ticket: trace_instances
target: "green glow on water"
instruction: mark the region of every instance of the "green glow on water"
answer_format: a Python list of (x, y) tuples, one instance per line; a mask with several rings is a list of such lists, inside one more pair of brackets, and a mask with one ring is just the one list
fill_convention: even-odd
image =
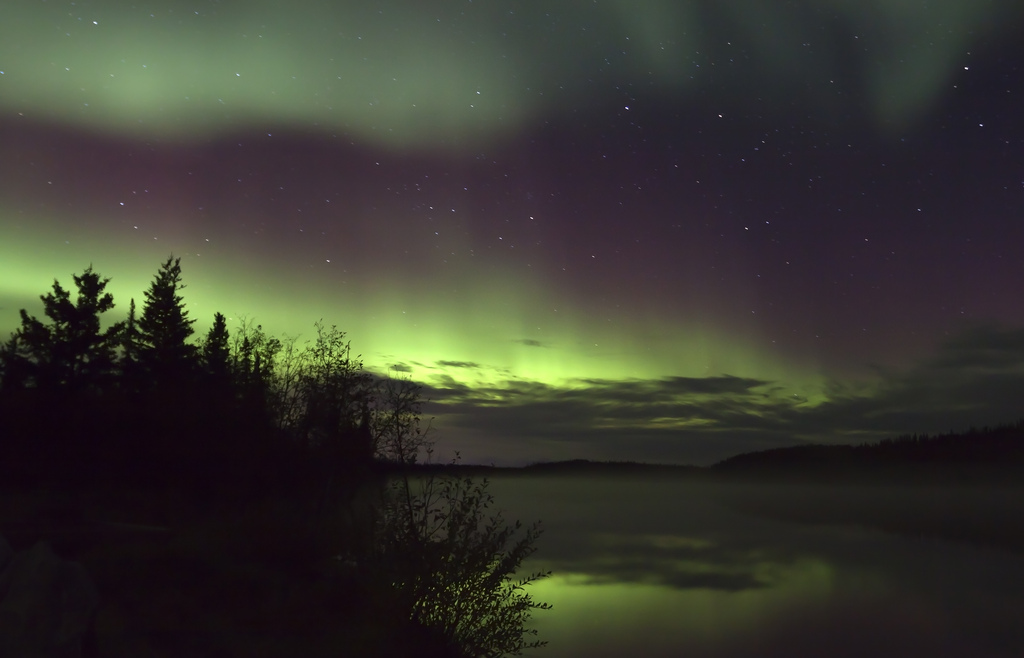
[(530, 586), (530, 594), (536, 601), (552, 603), (552, 611), (536, 613), (532, 626), (538, 630), (540, 639), (548, 640), (552, 655), (564, 656), (613, 655), (608, 652), (628, 649), (638, 655), (667, 655), (684, 647), (748, 650), (756, 648), (759, 635), (771, 633), (773, 625), (805, 608), (809, 609), (829, 604), (835, 577), (831, 566), (819, 561), (804, 560), (791, 565), (763, 564), (762, 569), (771, 579), (771, 586), (734, 592), (711, 589), (678, 589), (652, 584), (595, 581), (585, 574), (559, 573)]

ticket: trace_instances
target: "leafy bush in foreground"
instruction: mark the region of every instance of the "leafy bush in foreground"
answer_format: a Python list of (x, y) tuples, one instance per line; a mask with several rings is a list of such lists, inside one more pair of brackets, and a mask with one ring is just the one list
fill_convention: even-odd
[(427, 477), (416, 485), (406, 475), (394, 481), (382, 518), (379, 566), (403, 610), (408, 610), (411, 620), (429, 629), (467, 656), (519, 655), (523, 650), (544, 646), (546, 642), (527, 639), (537, 634), (537, 630), (526, 628), (533, 610), (551, 609), (549, 604), (536, 602), (525, 590), (526, 586), (551, 574), (539, 571), (517, 579), (515, 575), (524, 560), (536, 551), (534, 545), (541, 532), (538, 522), (524, 529), (521, 523), (506, 524), (500, 512), (490, 512), (494, 499), (487, 489), (489, 480), (441, 475)]
[(551, 605), (534, 601), (525, 589), (528, 585), (550, 575), (550, 571), (515, 577), (523, 561), (535, 552), (535, 543), (541, 532), (539, 522), (526, 528), (518, 521), (509, 526), (498, 511), (491, 511), (495, 499), (488, 491), (489, 480), (433, 472), (418, 476), (410, 476), (410, 469), (423, 455), (429, 463), (434, 444), (420, 424), (421, 389), (406, 378), (382, 381), (379, 398), (384, 412), (378, 442), (378, 456), (399, 466), (399, 474), (390, 478), (379, 512), (372, 559), (379, 584), (393, 597), (392, 603), (403, 614), (463, 656), (487, 656), (518, 655), (525, 649), (543, 647), (546, 642), (529, 639), (538, 633), (527, 627), (532, 611), (550, 609)]

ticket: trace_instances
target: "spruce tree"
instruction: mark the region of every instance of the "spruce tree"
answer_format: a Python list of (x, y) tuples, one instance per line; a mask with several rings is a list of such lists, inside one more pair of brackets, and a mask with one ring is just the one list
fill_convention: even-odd
[(158, 382), (178, 380), (188, 374), (196, 363), (196, 348), (186, 342), (193, 332), (193, 320), (189, 319), (180, 292), (185, 287), (181, 279), (180, 258), (170, 257), (161, 266), (145, 295), (142, 313), (138, 321), (140, 361)]
[(113, 295), (104, 291), (110, 279), (100, 277), (90, 266), (80, 275), (72, 277), (78, 292), (75, 301), (71, 300), (71, 292), (54, 279), (53, 292), (41, 296), (45, 314), (51, 321), (48, 325), (21, 309), (22, 325), (13, 341), (32, 365), (33, 377), (36, 385), (42, 387), (54, 386), (76, 388), (89, 385), (100, 385), (105, 377), (109, 375), (114, 363), (114, 349), (123, 323), (117, 323), (105, 330), (101, 330), (101, 315), (114, 307)]
[(126, 362), (133, 362), (138, 361), (140, 335), (138, 324), (138, 320), (134, 298), (130, 298), (129, 314), (124, 326), (121, 338), (120, 345), (122, 349), (122, 359)]
[(207, 335), (202, 347), (203, 364), (206, 371), (214, 380), (220, 382), (228, 380), (230, 373), (230, 353), (229, 332), (227, 328), (225, 316), (217, 311), (214, 317), (214, 321)]
[(124, 324), (119, 339), (119, 346), (121, 350), (120, 368), (123, 385), (130, 390), (135, 390), (139, 389), (142, 372), (142, 367), (140, 363), (140, 345), (141, 337), (138, 325), (138, 320), (134, 298), (130, 300), (128, 317)]

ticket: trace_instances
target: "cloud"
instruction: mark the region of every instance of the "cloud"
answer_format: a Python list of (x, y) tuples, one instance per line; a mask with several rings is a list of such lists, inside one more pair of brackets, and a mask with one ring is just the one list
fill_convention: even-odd
[(459, 368), (476, 369), (481, 367), (479, 363), (466, 361), (458, 361), (440, 360), (435, 362), (436, 366), (444, 368)]
[(525, 346), (542, 348), (543, 347), (548, 347), (548, 345), (540, 341), (533, 339), (528, 339), (524, 338), (512, 341)]
[(1020, 393), (1024, 388), (1024, 330), (980, 326), (950, 339), (931, 357), (902, 372), (880, 372), (873, 384), (854, 387), (832, 383), (825, 389), (825, 401), (813, 404), (784, 393), (779, 381), (729, 376), (700, 378), (674, 377), (644, 380), (577, 379), (558, 386), (534, 381), (508, 380), (485, 386), (467, 384), (448, 374), (430, 381), (424, 395), (431, 400), (429, 412), (439, 418), (438, 426), (457, 439), (465, 456), (474, 455), (473, 445), (485, 436), (490, 450), (514, 455), (512, 461), (582, 458), (708, 464), (741, 452), (808, 442), (857, 443), (910, 433), (936, 433), (1012, 421), (1024, 415)]
[(840, 422), (875, 432), (940, 432), (967, 428), (971, 425), (995, 424), (1014, 420), (1024, 415), (1020, 391), (1024, 390), (1024, 330), (987, 327), (974, 327), (954, 337), (939, 347), (936, 353), (905, 372), (884, 374), (881, 383), (873, 394), (838, 395), (816, 411), (821, 425), (835, 425)]
[(931, 371), (949, 371), (960, 370), (970, 373), (995, 372), (1024, 367), (1024, 328), (1002, 330), (988, 326), (973, 327), (948, 341), (934, 358), (926, 362), (925, 366)]
[[(765, 433), (765, 421), (756, 419), (763, 414), (771, 415), (795, 403), (772, 393), (772, 381), (725, 376), (706, 378), (673, 377), (649, 380), (611, 380), (581, 379), (559, 386), (530, 381), (513, 380), (490, 386), (465, 386), (451, 377), (431, 382), (424, 395), (432, 401), (429, 412), (441, 418), (438, 424), (447, 432), (508, 441), (522, 446), (534, 443), (563, 444), (586, 452), (573, 455), (601, 459), (638, 459), (654, 461), (707, 461), (719, 453), (740, 451), (744, 445), (761, 446), (764, 435), (737, 445), (734, 437), (721, 436), (721, 432)], [(535, 453), (534, 460), (549, 458)]]

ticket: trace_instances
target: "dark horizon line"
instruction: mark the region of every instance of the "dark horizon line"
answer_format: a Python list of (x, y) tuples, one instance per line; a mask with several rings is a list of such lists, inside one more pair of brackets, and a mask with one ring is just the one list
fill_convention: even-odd
[[(969, 437), (988, 439), (1011, 433), (1020, 433), (1021, 449), (1024, 453), (1024, 417), (1014, 422), (978, 428), (973, 426), (964, 431), (950, 431), (942, 434), (908, 433), (871, 442), (826, 444), (820, 443), (806, 443), (738, 453), (705, 466), (691, 464), (647, 462), (632, 460), (597, 460), (582, 458), (548, 461), (537, 461), (519, 466), (498, 466), (494, 464), (470, 463), (427, 463), (414, 465), (415, 470), (437, 471), (454, 470), (497, 472), (531, 472), (565, 470), (614, 470), (620, 472), (630, 471), (721, 471), (737, 463), (746, 462), (751, 465), (768, 462), (768, 458), (777, 458), (781, 462), (796, 463), (798, 454), (801, 458), (813, 450), (819, 458), (830, 452), (829, 458), (859, 450), (863, 452), (887, 450), (920, 452), (944, 443), (956, 443), (964, 446)], [(891, 458), (874, 461), (900, 463), (899, 459)], [(995, 460), (974, 459), (983, 462)]]

